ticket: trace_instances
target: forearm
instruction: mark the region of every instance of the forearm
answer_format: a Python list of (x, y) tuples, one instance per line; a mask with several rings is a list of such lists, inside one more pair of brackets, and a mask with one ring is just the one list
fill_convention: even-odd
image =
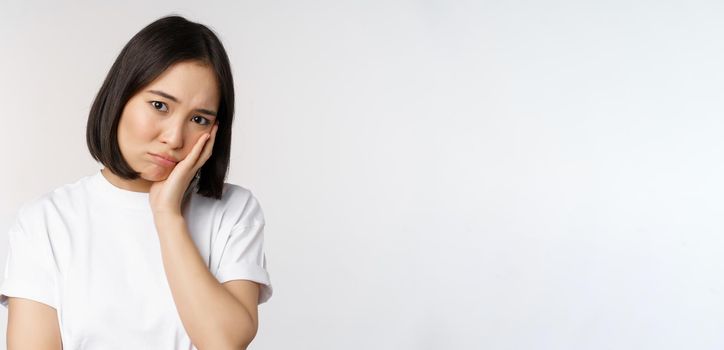
[(252, 339), (253, 319), (243, 305), (217, 281), (208, 269), (189, 234), (185, 219), (179, 215), (166, 215), (154, 218), (159, 237), (163, 263), (168, 282), (181, 320), (194, 345), (200, 350), (211, 349), (244, 349)]

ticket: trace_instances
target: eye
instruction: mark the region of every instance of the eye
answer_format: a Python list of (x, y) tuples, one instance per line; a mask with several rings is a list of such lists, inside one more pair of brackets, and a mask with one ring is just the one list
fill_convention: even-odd
[(204, 117), (200, 116), (196, 115), (198, 116), (194, 116), (193, 118), (198, 118), (202, 120), (203, 120), (201, 124), (202, 125), (208, 125), (212, 122), (210, 120)]
[[(150, 101), (150, 102), (155, 109), (159, 110), (158, 107), (160, 105), (165, 107), (166, 105), (165, 103), (158, 101)], [(162, 110), (165, 111), (167, 111), (167, 107), (166, 106), (166, 110)]]
[[(150, 101), (150, 102), (154, 109), (164, 112), (168, 111), (167, 105), (163, 102), (159, 101)], [(205, 126), (211, 124), (211, 121), (207, 118), (200, 116), (195, 116), (191, 118), (193, 119), (199, 119), (202, 121), (198, 123)], [(166, 108), (163, 110), (159, 109), (161, 108)]]

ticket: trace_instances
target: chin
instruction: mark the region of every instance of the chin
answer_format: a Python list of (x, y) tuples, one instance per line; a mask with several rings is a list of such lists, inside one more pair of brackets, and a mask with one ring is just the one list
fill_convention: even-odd
[(144, 180), (155, 182), (162, 181), (166, 179), (167, 179), (170, 174), (170, 172), (166, 171), (162, 171), (154, 170), (146, 173), (142, 173), (141, 176)]

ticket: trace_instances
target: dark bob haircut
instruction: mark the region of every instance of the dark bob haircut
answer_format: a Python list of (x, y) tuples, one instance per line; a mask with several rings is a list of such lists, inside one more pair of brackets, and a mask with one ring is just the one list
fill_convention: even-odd
[(108, 73), (91, 107), (87, 123), (86, 136), (87, 145), (93, 158), (101, 163), (115, 174), (127, 180), (139, 179), (140, 174), (131, 168), (121, 154), (117, 137), (117, 127), (123, 110), (129, 99), (159, 76), (168, 68), (174, 64), (183, 61), (197, 61), (209, 65), (215, 73), (219, 86), (220, 100), (217, 112), (218, 127), (211, 156), (202, 167), (187, 191), (194, 190), (200, 195), (221, 199), (225, 178), (229, 168), (232, 126), (234, 110), (234, 86), (229, 60), (222, 43), (212, 30), (201, 24), (190, 21), (180, 16), (172, 15), (157, 19), (135, 34), (123, 48)]

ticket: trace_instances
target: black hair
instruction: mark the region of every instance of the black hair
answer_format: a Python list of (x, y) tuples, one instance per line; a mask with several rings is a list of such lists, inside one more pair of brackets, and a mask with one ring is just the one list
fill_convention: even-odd
[(145, 27), (132, 37), (119, 54), (107, 75), (91, 107), (87, 123), (86, 136), (87, 145), (93, 158), (101, 163), (111, 171), (122, 178), (130, 180), (139, 178), (140, 174), (132, 169), (122, 156), (117, 139), (117, 128), (123, 109), (131, 97), (154, 80), (173, 64), (183, 61), (197, 61), (209, 65), (215, 73), (220, 94), (219, 106), (217, 112), (218, 127), (211, 156), (200, 169), (196, 181), (196, 194), (221, 199), (225, 178), (229, 168), (232, 126), (234, 110), (234, 86), (229, 60), (222, 43), (213, 31), (202, 24), (190, 21), (178, 15), (170, 15), (156, 20)]

